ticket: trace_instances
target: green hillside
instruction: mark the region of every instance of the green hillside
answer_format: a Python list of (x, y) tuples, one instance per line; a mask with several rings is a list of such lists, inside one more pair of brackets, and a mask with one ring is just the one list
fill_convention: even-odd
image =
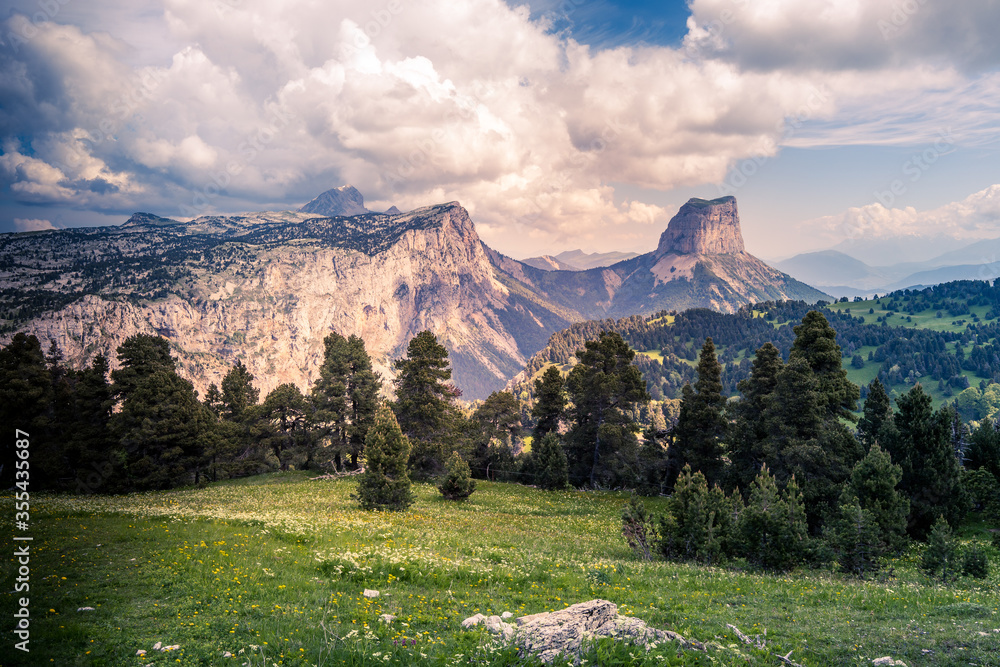
[[(894, 397), (905, 393), (916, 381), (921, 383), (937, 404), (954, 399), (959, 393), (971, 387), (971, 395), (1000, 379), (1000, 286), (978, 281), (957, 281), (918, 291), (905, 290), (867, 301), (820, 303), (819, 308), (837, 331), (845, 367), (851, 380), (863, 387), (878, 375)], [(793, 328), (814, 305), (800, 302), (762, 302), (728, 315), (702, 309), (579, 323), (551, 337), (547, 346), (529, 361), (526, 376), (530, 379), (548, 364), (572, 365), (575, 351), (603, 330), (617, 330), (639, 354), (636, 361), (655, 400), (677, 398), (684, 384), (695, 380), (694, 365), (705, 337), (712, 337), (724, 368), (723, 381), (726, 393), (735, 395), (738, 382), (748, 376), (755, 350), (765, 342), (773, 342), (787, 358), (794, 336)], [(521, 399), (530, 401), (531, 382), (516, 382), (514, 389)], [(966, 413), (966, 419), (979, 419), (985, 415)]]
[[(946, 587), (931, 583), (915, 570), (920, 547), (912, 547), (880, 581), (861, 581), (823, 571), (797, 570), (785, 576), (636, 559), (620, 536), (620, 515), (627, 496), (619, 493), (547, 492), (513, 485), (483, 482), (467, 503), (447, 502), (431, 485), (416, 485), (417, 502), (407, 514), (363, 512), (349, 498), (357, 487), (354, 480), (311, 480), (303, 473), (281, 473), (196, 488), (122, 496), (32, 495), (31, 554), (31, 661), (32, 665), (264, 665), (271, 666), (533, 664), (516, 658), (516, 647), (497, 648), (484, 630), (463, 631), (461, 621), (476, 613), (526, 615), (596, 598), (612, 600), (626, 614), (711, 644), (708, 653), (679, 653), (676, 644), (664, 644), (648, 654), (632, 647), (588, 656), (590, 665), (778, 665), (772, 654), (786, 655), (802, 666), (861, 665), (888, 654), (911, 665), (990, 664), (1000, 652), (997, 550), (987, 547), (994, 564), (992, 579), (974, 584), (964, 579)], [(767, 651), (750, 650), (736, 639), (728, 624), (766, 640)], [(13, 496), (3, 496), (3, 510), (13, 516)], [(968, 529), (963, 540), (984, 539), (975, 529)], [(179, 648), (166, 652), (151, 650), (156, 643)], [(650, 499), (648, 505), (662, 511), (662, 499)], [(378, 598), (363, 597), (364, 589), (378, 590)], [(379, 619), (386, 612), (397, 617), (389, 624)]]

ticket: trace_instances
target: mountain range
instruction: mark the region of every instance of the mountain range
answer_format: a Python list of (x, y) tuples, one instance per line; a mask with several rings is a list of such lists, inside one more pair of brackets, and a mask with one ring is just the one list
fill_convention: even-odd
[(79, 366), (101, 351), (116, 365), (115, 350), (130, 334), (153, 333), (167, 337), (182, 372), (201, 391), (220, 379), (238, 358), (244, 361), (264, 393), (287, 381), (304, 387), (317, 376), (325, 337), (331, 331), (362, 336), (378, 370), (389, 377), (393, 360), (404, 355), (407, 343), (417, 332), (430, 328), (449, 350), (455, 382), (468, 398), (481, 398), (504, 385), (554, 333), (577, 321), (703, 306), (730, 313), (743, 304), (773, 299), (816, 301), (826, 295), (768, 266), (744, 250), (735, 198), (688, 201), (669, 223), (655, 250), (608, 266), (576, 271), (544, 271), (505, 256), (482, 243), (466, 210), (456, 201), (403, 213), (326, 214), (365, 206), (359, 192), (348, 186), (321, 194), (307, 211), (264, 212), (230, 216), (203, 216), (187, 223), (138, 212), (119, 226), (0, 235), (0, 344), (21, 330), (57, 342), (68, 361)]
[[(869, 296), (874, 293), (884, 293), (905, 288), (919, 288), (956, 280), (991, 280), (1000, 276), (1000, 239), (988, 239), (974, 242), (920, 261), (910, 261), (873, 266), (852, 255), (835, 249), (800, 254), (785, 260), (771, 263), (777, 268), (835, 297)], [(906, 256), (905, 252), (893, 254), (888, 241), (882, 241), (886, 253), (882, 257)], [(951, 243), (941, 242), (942, 248), (955, 244), (953, 239)]]

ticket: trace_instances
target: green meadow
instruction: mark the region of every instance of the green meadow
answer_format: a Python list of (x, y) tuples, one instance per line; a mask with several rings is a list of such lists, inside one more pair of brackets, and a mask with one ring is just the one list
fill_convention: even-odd
[[(972, 523), (961, 532), (962, 541), (986, 543), (994, 569), (988, 581), (964, 579), (945, 585), (929, 580), (917, 570), (921, 546), (914, 546), (876, 580), (860, 581), (826, 570), (797, 570), (779, 577), (739, 567), (717, 568), (639, 560), (620, 538), (620, 512), (628, 497), (622, 493), (546, 492), (510, 484), (482, 482), (467, 503), (446, 502), (432, 485), (415, 485), (417, 503), (406, 513), (364, 512), (351, 501), (355, 480), (311, 480), (307, 474), (292, 471), (180, 490), (116, 496), (32, 495), (30, 585), (31, 635), (29, 655), (4, 647), (0, 664), (113, 666), (220, 665), (262, 666), (534, 664), (519, 656), (518, 647), (499, 644), (483, 629), (462, 630), (462, 620), (477, 613), (526, 615), (596, 598), (614, 601), (621, 612), (710, 645), (707, 652), (683, 651), (669, 642), (647, 650), (605, 642), (590, 647), (587, 665), (780, 665), (775, 653), (802, 665), (863, 665), (887, 655), (912, 665), (1000, 665), (1000, 557), (983, 525)], [(731, 624), (765, 642), (764, 650), (748, 648), (726, 625)], [(13, 582), (16, 562), (7, 558), (4, 577)], [(13, 516), (13, 498), (4, 496), (4, 515)], [(657, 511), (663, 500), (651, 498), (646, 505)], [(379, 597), (364, 597), (365, 589), (378, 590)], [(7, 589), (5, 599), (11, 608), (15, 595)]]

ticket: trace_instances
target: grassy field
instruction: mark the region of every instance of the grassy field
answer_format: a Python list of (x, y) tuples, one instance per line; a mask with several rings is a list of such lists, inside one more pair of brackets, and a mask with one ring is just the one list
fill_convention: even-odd
[[(31, 661), (9, 648), (0, 653), (2, 665), (253, 665), (280, 666), (388, 664), (420, 665), (519, 664), (515, 647), (496, 646), (484, 631), (462, 631), (461, 620), (476, 613), (528, 615), (599, 597), (617, 602), (622, 612), (712, 645), (707, 655), (663, 644), (648, 654), (637, 648), (594, 648), (588, 664), (780, 665), (769, 653), (788, 654), (801, 665), (870, 665), (873, 658), (890, 655), (912, 665), (1000, 665), (1000, 587), (998, 553), (990, 546), (994, 572), (986, 583), (963, 579), (949, 587), (929, 581), (915, 569), (917, 546), (878, 581), (859, 581), (825, 571), (796, 571), (785, 576), (637, 560), (621, 541), (619, 519), (624, 493), (544, 492), (514, 485), (482, 482), (468, 503), (445, 502), (431, 485), (416, 485), (417, 504), (404, 514), (369, 513), (356, 509), (350, 497), (356, 481), (314, 481), (296, 471), (190, 489), (115, 497), (83, 496), (33, 496), (31, 536)], [(767, 651), (749, 651), (726, 626), (731, 623), (749, 635), (766, 635)], [(972, 526), (962, 537), (986, 542), (983, 526)], [(5, 577), (12, 582), (16, 561), (5, 558)], [(13, 498), (3, 497), (4, 516), (13, 516)], [(151, 651), (155, 643), (180, 647), (167, 652)], [(363, 597), (364, 589), (379, 590), (378, 598)], [(382, 613), (397, 616), (390, 625), (380, 620)], [(8, 588), (4, 600), (11, 609), (14, 596)]]

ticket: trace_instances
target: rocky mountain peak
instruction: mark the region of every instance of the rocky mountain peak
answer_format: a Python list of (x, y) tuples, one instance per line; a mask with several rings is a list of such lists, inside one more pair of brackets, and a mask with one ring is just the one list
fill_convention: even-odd
[(661, 236), (656, 253), (657, 258), (669, 254), (734, 254), (744, 252), (744, 243), (741, 232), (736, 199), (732, 195), (712, 200), (693, 198), (688, 201), (669, 222), (667, 228)]
[(321, 194), (300, 208), (299, 212), (311, 213), (325, 217), (348, 216), (362, 215), (370, 211), (365, 207), (363, 195), (350, 184), (326, 191)]

